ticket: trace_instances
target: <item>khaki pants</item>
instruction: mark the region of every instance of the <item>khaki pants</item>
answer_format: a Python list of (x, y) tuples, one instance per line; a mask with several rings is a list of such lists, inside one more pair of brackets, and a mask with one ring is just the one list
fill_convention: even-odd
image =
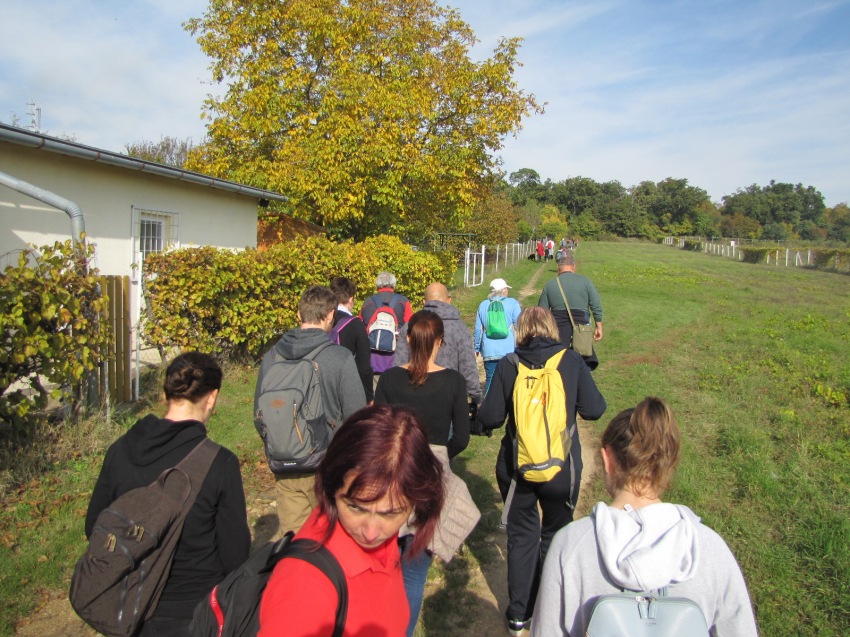
[(314, 481), (315, 475), (311, 473), (295, 473), (289, 474), (276, 475), (277, 511), (279, 519), (279, 527), (278, 536), (282, 537), (287, 531), (291, 530), (297, 533), (312, 511), (318, 504), (314, 491)]

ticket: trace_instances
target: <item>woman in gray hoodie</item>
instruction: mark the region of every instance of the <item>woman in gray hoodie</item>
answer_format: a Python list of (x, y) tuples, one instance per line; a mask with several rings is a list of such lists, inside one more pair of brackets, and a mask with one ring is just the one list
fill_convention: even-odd
[(680, 430), (667, 403), (660, 398), (647, 398), (635, 408), (622, 411), (611, 422), (601, 438), (606, 487), (613, 500), (611, 504), (597, 503), (591, 515), (569, 525), (555, 535), (545, 561), (531, 633), (532, 637), (585, 636), (594, 607), (601, 596), (631, 591), (656, 591), (668, 587), (671, 596), (688, 598), (697, 604), (712, 637), (748, 637), (757, 635), (756, 623), (743, 575), (731, 551), (719, 535), (701, 523), (699, 518), (686, 506), (660, 502), (660, 497), (669, 485), (680, 456)]

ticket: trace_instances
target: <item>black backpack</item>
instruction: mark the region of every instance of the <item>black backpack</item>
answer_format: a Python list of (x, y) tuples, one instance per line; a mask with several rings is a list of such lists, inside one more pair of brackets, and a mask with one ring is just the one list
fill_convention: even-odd
[(195, 609), (189, 633), (193, 637), (255, 637), (259, 630), (259, 609), (264, 589), (277, 563), (284, 558), (297, 558), (311, 564), (323, 572), (336, 588), (339, 599), (333, 637), (342, 637), (347, 616), (348, 600), (348, 589), (344, 573), (336, 558), (325, 546), (313, 540), (304, 539), (292, 540), (294, 533), (290, 531), (276, 543), (270, 542), (250, 556), (246, 562), (228, 575)]
[(152, 616), (167, 580), (186, 516), (193, 505), (212, 464), (221, 447), (205, 437), (176, 467), (165, 470), (152, 485), (131, 490), (118, 498), (98, 516), (86, 552), (77, 563), (72, 577), (69, 600), (76, 613), (95, 630), (110, 637), (129, 637), (136, 632), (141, 623)]

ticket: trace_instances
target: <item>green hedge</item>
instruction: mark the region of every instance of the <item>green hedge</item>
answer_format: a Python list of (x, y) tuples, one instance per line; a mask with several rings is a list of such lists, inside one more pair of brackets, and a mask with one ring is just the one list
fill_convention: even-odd
[[(0, 276), (0, 419), (10, 423), (17, 432), (27, 432), (32, 424), (28, 415), (33, 408), (45, 409), (49, 396), (79, 398), (78, 391), (85, 372), (96, 369), (111, 338), (108, 326), (98, 320), (99, 314), (105, 306), (106, 298), (101, 292), (97, 271), (84, 266), (93, 256), (93, 247), (78, 248), (67, 242), (38, 248), (29, 246), (21, 252), (17, 265), (6, 267)], [(45, 380), (68, 390), (56, 389), (49, 393), (41, 383)], [(31, 395), (21, 387), (10, 389), (17, 382), (34, 391)]]
[(683, 248), (686, 250), (697, 251), (701, 251), (702, 243), (698, 240), (692, 240), (686, 239)]
[(383, 270), (391, 271), (398, 279), (397, 291), (415, 302), (422, 298), (426, 286), (435, 281), (449, 283), (455, 268), (454, 259), (449, 256), (417, 251), (394, 237), (378, 236), (359, 243), (335, 243), (323, 237), (302, 238), (275, 246), (265, 252), (248, 249), (238, 252), (208, 247), (183, 249), (149, 256), (145, 264), (147, 300), (151, 315), (144, 325), (145, 338), (152, 344), (164, 348), (189, 348), (232, 355), (261, 356), (271, 338), (297, 325), (297, 302), (303, 290), (311, 284), (328, 284), (334, 276), (348, 276), (357, 286), (356, 310), (373, 293), (376, 273)]

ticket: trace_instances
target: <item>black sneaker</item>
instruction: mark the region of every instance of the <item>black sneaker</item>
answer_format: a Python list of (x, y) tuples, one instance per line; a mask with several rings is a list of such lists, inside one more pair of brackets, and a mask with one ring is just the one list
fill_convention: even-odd
[(528, 622), (516, 620), (508, 620), (508, 633), (514, 637), (521, 637), (522, 634)]

